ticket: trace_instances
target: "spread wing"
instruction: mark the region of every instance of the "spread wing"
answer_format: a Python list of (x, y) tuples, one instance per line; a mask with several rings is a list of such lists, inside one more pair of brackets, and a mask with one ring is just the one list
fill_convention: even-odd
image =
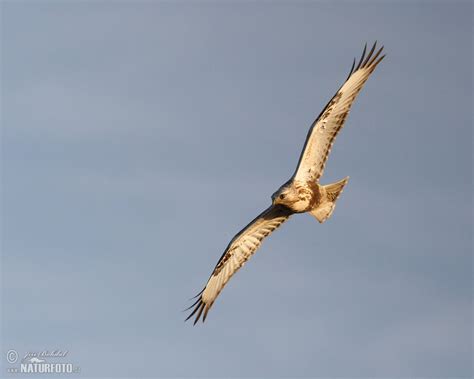
[(365, 55), (367, 46), (364, 47), (363, 53), (357, 66), (355, 68), (355, 59), (348, 77), (343, 85), (329, 102), (321, 113), (312, 125), (308, 133), (304, 147), (299, 160), (298, 166), (294, 175), (294, 180), (311, 181), (317, 180), (322, 176), (327, 159), (336, 136), (343, 126), (353, 102), (367, 80), (376, 67), (385, 56), (378, 57), (384, 48), (382, 47), (374, 54), (376, 43), (375, 43), (366, 58)]
[(196, 314), (194, 325), (203, 316), (202, 320), (205, 321), (208, 312), (218, 295), (230, 279), (258, 249), (264, 239), (290, 217), (293, 212), (287, 207), (280, 205), (272, 206), (271, 206), (264, 211), (252, 221), (241, 231), (234, 237), (219, 260), (204, 289), (197, 295), (198, 299), (189, 309), (193, 308), (192, 312), (187, 318), (187, 320)]

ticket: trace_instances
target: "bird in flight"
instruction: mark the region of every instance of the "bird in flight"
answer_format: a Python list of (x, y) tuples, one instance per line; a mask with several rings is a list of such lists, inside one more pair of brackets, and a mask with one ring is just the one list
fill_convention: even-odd
[(376, 41), (366, 57), (367, 44), (357, 65), (355, 58), (350, 72), (346, 80), (310, 127), (296, 170), (292, 177), (277, 190), (272, 196), (272, 204), (252, 221), (231, 240), (215, 267), (203, 290), (196, 296), (197, 300), (187, 310), (193, 308), (186, 321), (195, 315), (194, 324), (198, 322), (201, 317), (204, 322), (211, 307), (218, 296), (231, 277), (235, 274), (260, 247), (264, 238), (270, 234), (294, 214), (309, 213), (321, 223), (325, 222), (332, 214), (337, 200), (348, 181), (348, 177), (334, 183), (326, 185), (320, 185), (319, 180), (323, 173), (326, 162), (336, 136), (342, 128), (352, 105), (356, 97), (369, 77), (386, 55), (381, 55), (383, 47), (376, 51)]

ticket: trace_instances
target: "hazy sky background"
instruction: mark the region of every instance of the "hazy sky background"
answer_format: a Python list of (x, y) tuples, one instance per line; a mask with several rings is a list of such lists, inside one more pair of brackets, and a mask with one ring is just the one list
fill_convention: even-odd
[[(157, 377), (410, 376), (468, 377), (472, 376), (472, 8), (471, 2), (187, 2), (21, 2), (1, 2), (2, 15), (2, 374), (6, 371), (5, 351), (69, 350), (68, 360), (82, 367), (81, 377)], [(322, 183), (352, 177), (331, 220), (320, 226), (310, 215), (295, 216), (265, 242), (254, 258), (235, 276), (217, 301), (204, 325), (184, 324), (186, 301), (200, 290), (231, 237), (270, 203), (270, 195), (292, 175), (309, 126), (346, 77), (354, 56), (360, 56), (365, 41), (385, 44), (387, 56), (362, 91), (332, 152)]]

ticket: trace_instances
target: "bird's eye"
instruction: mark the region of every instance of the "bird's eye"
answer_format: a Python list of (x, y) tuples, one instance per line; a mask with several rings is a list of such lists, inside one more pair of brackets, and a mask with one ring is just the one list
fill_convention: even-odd
[(284, 199), (285, 198), (285, 194), (280, 194), (279, 197), (280, 199)]

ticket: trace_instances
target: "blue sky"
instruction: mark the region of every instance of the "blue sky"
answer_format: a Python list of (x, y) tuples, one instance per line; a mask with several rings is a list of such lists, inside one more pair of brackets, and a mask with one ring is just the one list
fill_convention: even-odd
[[(5, 351), (68, 350), (70, 360), (81, 367), (80, 377), (468, 377), (472, 376), (472, 6), (470, 2), (158, 2), (3, 2), (1, 6), (2, 144), (2, 376), (6, 368)], [(183, 324), (187, 299), (200, 290), (231, 237), (270, 203), (270, 195), (293, 173), (309, 126), (346, 77), (354, 56), (375, 39), (385, 45), (387, 56), (362, 91), (332, 151), (322, 183), (351, 177), (332, 219), (320, 226), (310, 215), (297, 215), (269, 238), (249, 263), (234, 277), (215, 304), (204, 325)]]

